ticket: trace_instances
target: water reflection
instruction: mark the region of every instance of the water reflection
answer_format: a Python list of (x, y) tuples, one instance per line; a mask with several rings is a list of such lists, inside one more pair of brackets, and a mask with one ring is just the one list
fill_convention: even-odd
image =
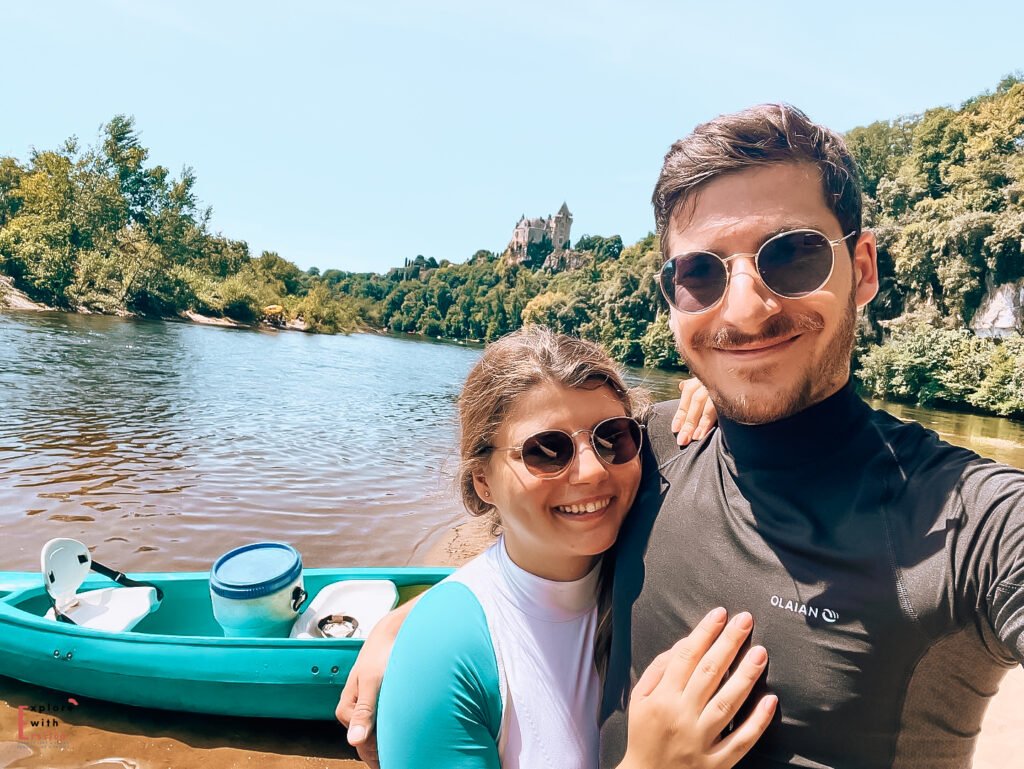
[(207, 568), (215, 557), (236, 543), (258, 539), (285, 539), (298, 545), (309, 565), (403, 563), (414, 560), (434, 534), (459, 516), (443, 472), (454, 441), (453, 404), (460, 383), (478, 353), (456, 346), (432, 346), (374, 336), (336, 337), (244, 332), (195, 326), (47, 313), (0, 314), (0, 401), (5, 415), (0, 427), (0, 525), (9, 548), (5, 568), (34, 568), (40, 544), (53, 535), (75, 536), (97, 546), (96, 554), (126, 568)]
[(956, 412), (941, 411), (908, 405), (872, 400), (871, 404), (877, 408), (883, 408), (900, 419), (918, 421), (935, 431), (945, 440), (953, 444), (966, 447), (982, 455), (1015, 467), (1024, 468), (1024, 424), (1010, 420)]

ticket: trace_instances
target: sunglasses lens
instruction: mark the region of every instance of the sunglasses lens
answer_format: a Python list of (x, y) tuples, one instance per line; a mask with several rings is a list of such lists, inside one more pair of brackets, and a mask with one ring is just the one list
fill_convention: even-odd
[(602, 422), (595, 427), (593, 434), (593, 445), (600, 458), (609, 464), (623, 464), (632, 460), (639, 454), (641, 443), (641, 429), (635, 420), (623, 417), (610, 419)]
[[(538, 476), (553, 476), (561, 473), (573, 462), (576, 453), (574, 439), (566, 433), (558, 430), (552, 430), (535, 434), (524, 441), (522, 448), (522, 461), (531, 473)], [(627, 463), (639, 455), (642, 439), (642, 432), (638, 422), (628, 417), (607, 419), (597, 425), (592, 432), (592, 444), (600, 459), (607, 464), (614, 465)]]
[(573, 459), (575, 452), (573, 440), (566, 433), (559, 431), (547, 431), (529, 437), (524, 443), (522, 449), (522, 461), (530, 471), (537, 475), (557, 474), (563, 470)]
[(661, 276), (662, 287), (671, 304), (679, 310), (688, 313), (701, 312), (718, 302), (724, 293), (727, 277), (726, 265), (714, 254), (703, 252), (694, 252), (673, 257), (664, 265)]
[(833, 267), (833, 251), (831, 243), (821, 234), (813, 231), (799, 230), (782, 235), (765, 243), (758, 256), (758, 269), (764, 284), (776, 293), (787, 298), (797, 298), (805, 296), (818, 290), (827, 282)]

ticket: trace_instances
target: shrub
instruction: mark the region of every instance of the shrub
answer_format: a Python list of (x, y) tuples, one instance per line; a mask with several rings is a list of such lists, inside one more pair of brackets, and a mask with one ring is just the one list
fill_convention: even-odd
[(640, 342), (645, 366), (669, 369), (685, 368), (681, 360), (676, 347), (674, 338), (668, 323), (669, 313), (661, 313), (648, 327)]

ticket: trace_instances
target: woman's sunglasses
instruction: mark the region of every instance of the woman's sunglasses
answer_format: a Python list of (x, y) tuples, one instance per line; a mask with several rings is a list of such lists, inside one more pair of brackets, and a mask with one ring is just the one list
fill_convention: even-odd
[(799, 229), (781, 233), (767, 240), (755, 254), (739, 253), (724, 257), (705, 251), (690, 252), (671, 257), (662, 268), (659, 282), (665, 298), (675, 309), (688, 314), (698, 314), (708, 311), (720, 302), (726, 294), (730, 276), (729, 261), (742, 256), (753, 256), (758, 274), (766, 287), (779, 297), (791, 299), (802, 298), (821, 289), (831, 277), (835, 261), (835, 247), (855, 234), (854, 232), (835, 240), (830, 240), (821, 232), (810, 229)]
[(636, 420), (628, 417), (616, 417), (601, 421), (592, 428), (579, 430), (570, 434), (561, 430), (546, 430), (527, 437), (520, 446), (504, 447), (491, 447), (495, 451), (514, 451), (520, 453), (522, 462), (533, 476), (547, 478), (557, 476), (571, 465), (576, 455), (576, 436), (582, 433), (589, 433), (591, 446), (601, 461), (608, 465), (625, 464), (638, 456), (642, 443), (642, 427)]

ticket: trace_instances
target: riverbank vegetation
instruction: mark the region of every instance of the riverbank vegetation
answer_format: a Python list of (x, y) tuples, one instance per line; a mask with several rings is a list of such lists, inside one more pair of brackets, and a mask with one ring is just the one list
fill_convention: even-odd
[[(864, 186), (866, 222), (878, 234), (881, 292), (869, 308), (859, 347), (859, 379), (871, 395), (953, 407), (972, 407), (1002, 415), (1024, 417), (1024, 279), (1024, 81), (1018, 76), (1005, 78), (994, 91), (967, 101), (958, 109), (940, 107), (916, 116), (878, 122), (847, 132), (846, 139), (859, 162)], [(1006, 300), (998, 324), (992, 323), (992, 298), (999, 293)]]
[[(599, 341), (619, 360), (632, 365), (680, 367), (654, 277), (662, 262), (655, 235), (626, 246), (618, 236), (584, 236), (575, 243), (566, 269), (543, 269), (543, 257), (516, 264), (505, 255), (479, 250), (463, 263), (418, 256), (383, 274), (304, 270), (274, 252), (250, 255), (247, 244), (210, 231), (210, 211), (195, 200), (195, 174), (188, 168), (175, 178), (162, 166), (147, 166), (148, 154), (131, 119), (118, 115), (104, 128), (98, 146), (82, 149), (74, 138), (57, 150), (35, 151), (26, 162), (0, 157), (0, 271), (34, 299), (59, 308), (167, 317), (189, 311), (256, 324), (271, 306), (321, 332), (379, 329), (455, 339), (490, 340), (532, 321)], [(850, 130), (845, 137), (861, 165), (867, 224), (878, 233), (881, 291), (860, 325), (856, 355), (857, 374), (866, 392), (878, 396), (1024, 417), (1024, 310), (1012, 306), (1016, 324), (977, 336), (979, 309), (999, 286), (1024, 293), (1024, 81), (1015, 75), (956, 109), (946, 107)]]
[(0, 158), (0, 272), (7, 275), (34, 300), (60, 309), (164, 317), (190, 311), (252, 323), (260, 319), (266, 305), (280, 304), (318, 330), (333, 331), (354, 329), (359, 314), (353, 301), (331, 296), (314, 275), (303, 271), (274, 252), (251, 256), (247, 244), (209, 231), (210, 209), (201, 207), (194, 193), (196, 177), (188, 167), (175, 177), (164, 166), (147, 166), (148, 150), (142, 146), (132, 119), (119, 115), (104, 126), (98, 146), (82, 148), (74, 137), (55, 150), (33, 151), (26, 164), (11, 157)]

